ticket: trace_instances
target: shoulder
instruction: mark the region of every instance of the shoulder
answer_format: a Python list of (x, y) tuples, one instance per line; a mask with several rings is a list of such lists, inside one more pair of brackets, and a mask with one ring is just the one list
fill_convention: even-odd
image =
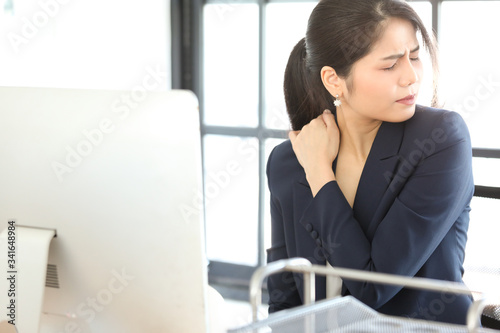
[(274, 147), (269, 157), (269, 161), (268, 164), (271, 163), (276, 163), (276, 161), (279, 161), (288, 160), (295, 156), (290, 140), (287, 140), (283, 142)]
[(266, 172), (268, 177), (269, 187), (272, 188), (274, 184), (282, 184), (287, 183), (287, 180), (295, 180), (304, 175), (303, 169), (297, 159), (292, 147), (290, 140), (286, 140), (273, 149), (268, 159)]
[(462, 117), (457, 113), (453, 111), (422, 106), (418, 105), (415, 112), (414, 116), (405, 122), (405, 137), (406, 145), (411, 146), (426, 144), (437, 147), (435, 149), (444, 148), (454, 145), (461, 142), (465, 143), (470, 146), (470, 135), (466, 124)]
[(424, 130), (424, 133), (439, 130), (443, 130), (450, 134), (456, 132), (464, 134), (468, 134), (468, 130), (464, 120), (457, 112), (441, 109), (428, 107), (417, 105), (414, 116), (407, 121), (407, 125), (408, 129), (414, 129)]

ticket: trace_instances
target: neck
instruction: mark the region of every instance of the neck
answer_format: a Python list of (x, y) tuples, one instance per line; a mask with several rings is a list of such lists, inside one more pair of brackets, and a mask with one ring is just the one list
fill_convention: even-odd
[(337, 114), (337, 120), (340, 132), (340, 148), (339, 152), (351, 154), (357, 159), (364, 162), (368, 156), (377, 133), (382, 123), (380, 120), (376, 120), (361, 116), (353, 111), (347, 112), (338, 107)]

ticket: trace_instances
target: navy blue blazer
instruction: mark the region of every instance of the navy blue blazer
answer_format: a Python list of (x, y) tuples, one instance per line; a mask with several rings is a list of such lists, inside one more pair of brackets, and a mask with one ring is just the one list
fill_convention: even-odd
[[(460, 116), (454, 112), (418, 106), (412, 119), (399, 123), (383, 123), (379, 129), (361, 175), (353, 207), (349, 206), (336, 181), (329, 182), (313, 197), (303, 169), (296, 158), (289, 140), (275, 147), (268, 160), (267, 173), (271, 197), (272, 245), (268, 252), (268, 262), (291, 257), (305, 257), (315, 264), (324, 265), (327, 259), (332, 266), (407, 276), (416, 276), (451, 281), (462, 282), (464, 254), (469, 220), (469, 206), (474, 190), (472, 171), (472, 151), (468, 129)], [(344, 280), (341, 295), (352, 295), (374, 309), (385, 314), (464, 324), (471, 297), (467, 296), (417, 290), (386, 285)], [(269, 311), (273, 312), (302, 304), (303, 279), (299, 274), (284, 273), (271, 276), (268, 280), (270, 298)], [(326, 291), (325, 277), (316, 278), (316, 300), (324, 298)]]

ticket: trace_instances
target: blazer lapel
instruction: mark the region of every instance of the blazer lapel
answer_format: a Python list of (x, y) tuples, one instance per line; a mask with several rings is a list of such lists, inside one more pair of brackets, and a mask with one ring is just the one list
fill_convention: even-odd
[(362, 173), (358, 186), (353, 208), (354, 215), (357, 220), (365, 232), (366, 236), (371, 240), (381, 218), (378, 217), (381, 211), (386, 211), (388, 207), (381, 207), (382, 199), (388, 190), (393, 174), (396, 169), (399, 160), (398, 153), (402, 142), (404, 131), (404, 123), (390, 123), (384, 122), (381, 126), (374, 141)]
[[(376, 229), (380, 221), (388, 208), (383, 205), (381, 207), (381, 202), (393, 202), (390, 200), (381, 201), (384, 196), (391, 195), (389, 188), (390, 183), (399, 161), (399, 150), (403, 139), (405, 123), (393, 123), (383, 122), (374, 141), (362, 173), (358, 186), (355, 198), (353, 209), (354, 216), (364, 230), (367, 237), (371, 240)], [(299, 222), (302, 217), (303, 212), (313, 198), (305, 174), (301, 174), (294, 185), (293, 192), (295, 224)], [(335, 170), (336, 159), (332, 166)]]

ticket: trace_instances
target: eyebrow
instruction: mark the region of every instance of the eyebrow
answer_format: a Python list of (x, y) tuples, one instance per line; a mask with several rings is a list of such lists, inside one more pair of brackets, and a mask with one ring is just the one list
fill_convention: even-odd
[[(380, 60), (386, 61), (384, 60), (391, 60), (398, 59), (404, 56), (404, 52), (403, 54), (396, 54), (388, 56)], [(413, 53), (419, 50), (420, 46), (421, 45), (417, 45), (414, 49), (409, 52), (412, 53)]]

